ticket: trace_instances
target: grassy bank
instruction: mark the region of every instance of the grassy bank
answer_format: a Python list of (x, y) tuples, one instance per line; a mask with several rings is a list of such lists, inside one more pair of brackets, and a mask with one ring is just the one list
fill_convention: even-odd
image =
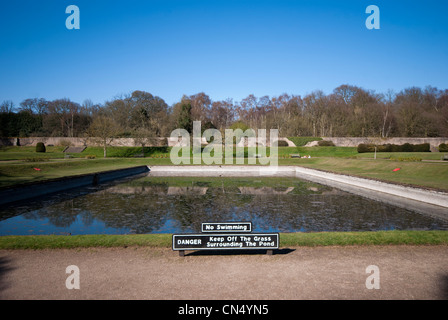
[[(448, 245), (448, 231), (379, 231), (375, 232), (331, 232), (309, 233), (280, 233), (280, 248), (303, 246), (336, 246), (359, 245)], [(148, 247), (171, 248), (171, 234), (146, 234), (144, 235), (93, 235), (59, 236), (54, 235), (46, 236), (4, 236), (0, 237), (0, 249), (49, 249), (72, 248), (109, 247), (144, 246)]]
[[(333, 158), (321, 157), (323, 158), (299, 159), (279, 159), (279, 165), (296, 165), (338, 173), (380, 180), (388, 182), (411, 185), (448, 191), (448, 163), (416, 162), (407, 162), (387, 160)], [(22, 162), (6, 162), (0, 163), (0, 187), (14, 185), (20, 183), (32, 182), (63, 177), (97, 172), (143, 165), (155, 166), (160, 165), (172, 165), (169, 159), (153, 159), (145, 158), (141, 159), (123, 158), (110, 158), (106, 159), (81, 159), (55, 160), (34, 163)], [(400, 168), (400, 171), (392, 171), (396, 168)]]

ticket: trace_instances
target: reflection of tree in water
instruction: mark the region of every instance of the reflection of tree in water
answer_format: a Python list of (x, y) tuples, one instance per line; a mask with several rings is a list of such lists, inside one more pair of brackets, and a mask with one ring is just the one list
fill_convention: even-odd
[(265, 187), (253, 187), (246, 183), (243, 188), (236, 185), (216, 187), (203, 182), (180, 187), (167, 183), (152, 184), (147, 182), (140, 184), (136, 183), (116, 186), (100, 191), (69, 199), (63, 198), (33, 209), (23, 215), (28, 219), (37, 219), (47, 218), (53, 226), (69, 228), (78, 218), (85, 226), (92, 225), (94, 221), (102, 221), (108, 228), (127, 229), (132, 233), (150, 233), (161, 229), (169, 219), (174, 228), (183, 232), (200, 231), (202, 222), (235, 221), (251, 221), (257, 231), (274, 230), (281, 232), (296, 231), (349, 231), (422, 228), (437, 229), (440, 221), (403, 209), (357, 196), (331, 188), (299, 181), (292, 184), (286, 182), (284, 186)]
[(96, 220), (104, 222), (106, 227), (117, 228), (125, 228), (129, 229), (131, 233), (148, 233), (164, 224), (166, 213), (166, 206), (161, 204), (158, 194), (146, 193), (134, 193), (130, 194), (110, 193), (106, 191), (89, 194), (82, 197), (57, 203), (54, 203), (39, 210), (35, 210), (24, 214), (24, 218), (37, 220), (47, 218), (52, 225), (59, 227), (69, 227), (79, 218), (85, 226), (89, 226)]
[(74, 209), (73, 204), (73, 200), (68, 200), (70, 201), (63, 202), (56, 205), (45, 207), (40, 210), (33, 211), (23, 214), (24, 218), (29, 219), (37, 220), (47, 218), (52, 225), (59, 227), (68, 227), (76, 221), (79, 211)]
[(231, 221), (233, 209), (232, 202), (232, 197), (225, 197), (219, 188), (208, 188), (208, 189), (205, 195), (198, 195), (190, 194), (171, 196), (169, 198), (172, 205), (172, 210), (170, 216), (179, 229), (183, 230), (191, 228), (198, 233), (201, 229), (201, 222)]
[(98, 197), (93, 197), (87, 200), (84, 204), (94, 219), (103, 221), (107, 227), (116, 228), (125, 228), (129, 229), (131, 233), (135, 233), (139, 234), (152, 232), (154, 229), (158, 229), (165, 223), (167, 211), (166, 203), (157, 194), (145, 193), (124, 194), (116, 193), (110, 193), (104, 192)]
[(341, 192), (337, 194), (293, 195), (271, 195), (257, 196), (246, 210), (252, 214), (251, 220), (260, 223), (253, 226), (262, 229), (273, 228), (281, 232), (294, 231), (359, 231), (424, 228), (433, 228), (436, 221), (432, 218), (401, 208), (396, 207), (347, 193)]

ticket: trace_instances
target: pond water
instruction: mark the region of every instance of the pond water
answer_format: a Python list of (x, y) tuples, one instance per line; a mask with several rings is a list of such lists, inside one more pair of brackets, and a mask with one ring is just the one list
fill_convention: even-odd
[(368, 199), (327, 186), (298, 179), (294, 177), (234, 177), (230, 178), (218, 177), (161, 177), (148, 176), (98, 186), (71, 190), (37, 200), (20, 202), (0, 209), (0, 235), (75, 234), (132, 234), (200, 232), (201, 222), (240, 221), (252, 221), (254, 232), (299, 232), (336, 231), (416, 230), (448, 230), (448, 222), (437, 218), (377, 201)]

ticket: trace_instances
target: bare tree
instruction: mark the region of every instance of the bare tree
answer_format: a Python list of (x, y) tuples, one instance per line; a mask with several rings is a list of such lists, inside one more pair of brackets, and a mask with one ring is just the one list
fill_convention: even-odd
[(381, 135), (383, 138), (387, 138), (391, 132), (393, 121), (392, 107), (394, 98), (394, 94), (392, 90), (388, 90), (386, 94), (386, 100), (382, 105), (382, 122)]
[(209, 96), (202, 92), (200, 93), (189, 96), (189, 100), (191, 101), (191, 115), (193, 119), (193, 121), (200, 121), (203, 123), (210, 120), (210, 112), (212, 104), (212, 102)]
[(42, 115), (46, 113), (47, 113), (48, 103), (49, 102), (42, 98), (28, 98), (30, 99), (26, 99), (20, 103), (19, 111), (25, 111), (33, 114)]
[(63, 136), (74, 137), (74, 117), (78, 114), (80, 105), (71, 101), (67, 97), (62, 99), (58, 99), (48, 102), (48, 113), (51, 115), (56, 117), (60, 125), (60, 134)]
[(0, 105), (0, 113), (12, 113), (14, 110), (14, 105), (13, 101), (9, 100), (4, 100)]
[(93, 120), (86, 132), (86, 134), (90, 139), (90, 140), (103, 146), (104, 158), (108, 157), (107, 156), (107, 148), (114, 139), (120, 130), (118, 124), (110, 118), (103, 115), (100, 115)]
[(213, 102), (212, 105), (210, 115), (211, 113), (211, 121), (223, 134), (225, 129), (229, 127), (233, 122), (235, 118), (234, 107), (232, 99), (228, 99), (226, 100)]

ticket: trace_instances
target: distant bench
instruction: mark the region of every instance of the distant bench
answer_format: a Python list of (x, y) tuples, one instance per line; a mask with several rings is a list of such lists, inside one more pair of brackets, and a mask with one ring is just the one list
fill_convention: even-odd
[(441, 160), (448, 161), (448, 154), (445, 154), (443, 155)]
[(144, 157), (144, 153), (138, 153), (133, 156), (133, 157), (137, 158)]

